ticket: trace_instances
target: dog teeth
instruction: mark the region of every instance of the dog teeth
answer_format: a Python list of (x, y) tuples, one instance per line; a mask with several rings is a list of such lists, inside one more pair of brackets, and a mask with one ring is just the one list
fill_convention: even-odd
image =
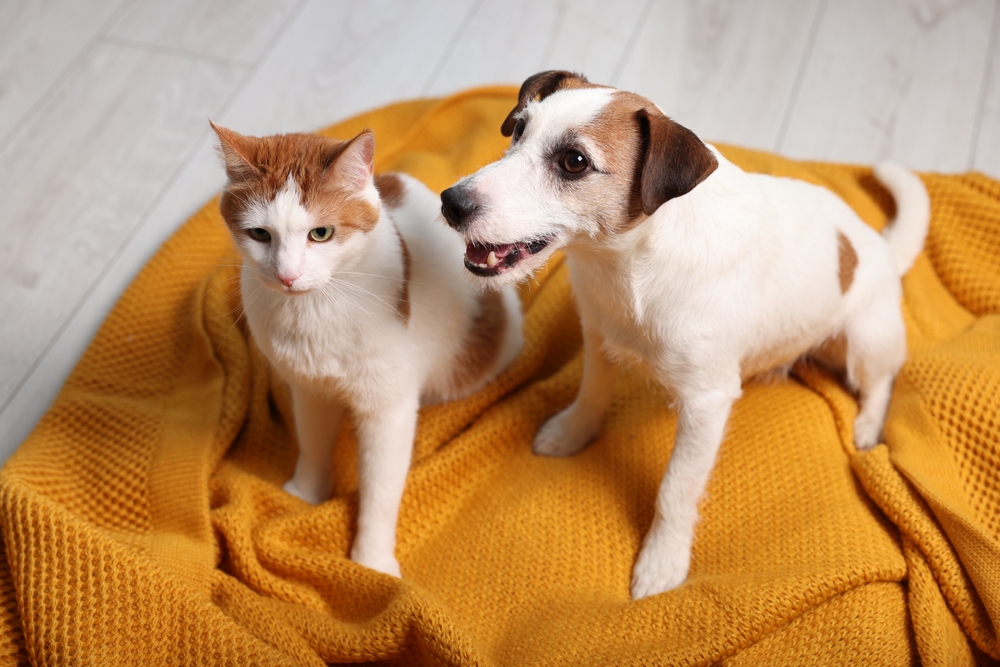
[(487, 257), (486, 262), (486, 266), (489, 268), (493, 268), (497, 265), (498, 261), (497, 257), (492, 250)]

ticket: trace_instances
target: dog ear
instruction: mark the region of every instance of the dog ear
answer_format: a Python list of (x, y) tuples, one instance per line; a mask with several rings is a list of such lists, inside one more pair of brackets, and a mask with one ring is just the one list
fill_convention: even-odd
[(504, 121), (501, 127), (502, 136), (508, 137), (512, 135), (516, 122), (515, 116), (525, 107), (530, 100), (540, 101), (558, 90), (567, 79), (572, 79), (582, 83), (588, 83), (587, 79), (582, 75), (560, 70), (550, 70), (533, 75), (524, 81), (519, 92), (519, 100), (517, 104)]
[(640, 157), (639, 192), (643, 214), (651, 215), (666, 201), (688, 193), (719, 166), (713, 153), (694, 133), (655, 110), (639, 109), (636, 114), (642, 136), (644, 154)]

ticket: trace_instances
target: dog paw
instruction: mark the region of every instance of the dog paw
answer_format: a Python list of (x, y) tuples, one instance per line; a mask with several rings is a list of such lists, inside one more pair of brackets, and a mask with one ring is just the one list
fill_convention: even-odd
[(861, 451), (869, 450), (880, 442), (881, 436), (882, 424), (881, 420), (873, 419), (861, 412), (854, 423), (854, 439), (856, 447)]
[(283, 485), (283, 490), (290, 494), (303, 500), (312, 505), (317, 505), (328, 499), (330, 494), (327, 490), (320, 488), (314, 488), (302, 484), (294, 478)]
[(585, 422), (577, 417), (570, 409), (566, 409), (547, 421), (537, 433), (532, 446), (533, 452), (538, 455), (557, 457), (569, 457), (584, 449), (597, 433), (599, 429), (599, 422), (595, 424)]
[(644, 542), (633, 569), (630, 590), (632, 599), (636, 600), (673, 590), (679, 586), (687, 579), (690, 563), (690, 550), (671, 548), (669, 544), (663, 544), (658, 534), (651, 531)]
[(385, 574), (399, 578), (401, 578), (401, 572), (399, 564), (396, 558), (391, 554), (368, 553), (352, 547), (351, 560), (356, 563)]

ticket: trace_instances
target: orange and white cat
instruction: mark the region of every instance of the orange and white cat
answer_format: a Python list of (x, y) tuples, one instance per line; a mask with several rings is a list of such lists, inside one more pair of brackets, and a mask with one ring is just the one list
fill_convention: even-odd
[(440, 199), (417, 180), (402, 174), (373, 175), (374, 135), (366, 130), (348, 142), (303, 133), (251, 138), (214, 124), (229, 181), (219, 204), (243, 261), (241, 280), (243, 307), (254, 341), (291, 389), (299, 455), (295, 471), (285, 490), (316, 505), (331, 495), (331, 456), (344, 408), (351, 410), (358, 433), (359, 510), (351, 560), (380, 571), (400, 576), (395, 550), (397, 516), (409, 468), (419, 405), (467, 396), (491, 380), (515, 358), (523, 344), (521, 306), (514, 290), (481, 294), (466, 278), (459, 258), (465, 251), (464, 239), (440, 220)]

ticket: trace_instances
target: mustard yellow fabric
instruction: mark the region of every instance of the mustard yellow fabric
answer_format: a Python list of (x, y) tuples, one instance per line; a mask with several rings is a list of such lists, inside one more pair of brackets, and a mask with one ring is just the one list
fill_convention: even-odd
[[(661, 389), (626, 371), (618, 381), (602, 437), (576, 457), (560, 460), (532, 456), (530, 440), (542, 421), (572, 400), (581, 375), (581, 337), (564, 266), (558, 258), (523, 291), (527, 345), (512, 369), (474, 397), (422, 411), (398, 531), (402, 581), (369, 571), (347, 560), (357, 497), (352, 425), (345, 424), (336, 453), (336, 498), (314, 508), (281, 491), (297, 459), (287, 391), (253, 345), (241, 320), (234, 248), (212, 201), (167, 242), (125, 293), (40, 425), (0, 472), (3, 557), (0, 568), (0, 663), (41, 665), (311, 665), (346, 662), (404, 665), (676, 665), (989, 664), (1000, 658), (1000, 242), (1000, 183), (978, 174), (923, 177), (932, 198), (933, 219), (926, 251), (904, 280), (910, 358), (897, 382), (883, 445), (861, 455), (851, 444), (856, 402), (831, 375), (802, 363), (787, 381), (748, 384), (736, 405), (701, 510), (690, 579), (675, 592), (635, 602), (628, 597), (630, 569), (651, 518), (654, 494), (670, 452), (676, 419)], [(507, 141), (497, 131), (517, 92), (506, 87), (390, 106), (335, 125), (325, 133), (342, 138), (370, 126), (378, 136), (377, 169), (408, 171), (438, 191), (500, 155)], [(865, 167), (796, 162), (753, 151), (723, 148), (728, 157), (750, 170), (795, 176), (829, 186), (878, 229), (893, 205)]]

